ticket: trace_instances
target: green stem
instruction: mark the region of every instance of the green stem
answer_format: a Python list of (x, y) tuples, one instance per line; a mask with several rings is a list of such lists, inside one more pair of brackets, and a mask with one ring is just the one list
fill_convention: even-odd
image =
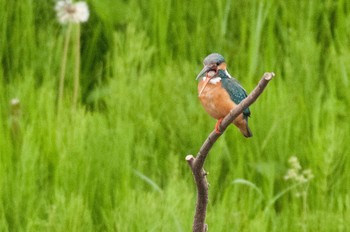
[(307, 200), (308, 188), (309, 184), (307, 184), (304, 189), (303, 196), (302, 194), (303, 208), (303, 219), (304, 231), (307, 231), (307, 214), (308, 216), (307, 211), (308, 211)]
[(70, 25), (69, 23), (65, 38), (64, 47), (62, 58), (61, 68), (59, 84), (59, 88), (58, 103), (58, 113), (61, 109), (63, 100), (64, 86), (65, 73), (66, 71), (67, 58), (69, 43), (72, 27), (71, 23)]
[(76, 55), (75, 66), (74, 83), (73, 102), (73, 110), (75, 110), (77, 105), (79, 93), (79, 84), (80, 66), (80, 24), (77, 24), (76, 39)]

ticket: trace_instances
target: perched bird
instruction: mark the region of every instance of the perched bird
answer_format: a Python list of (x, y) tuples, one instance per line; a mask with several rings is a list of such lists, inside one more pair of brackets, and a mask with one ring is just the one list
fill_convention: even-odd
[[(204, 58), (204, 67), (198, 75), (196, 79), (200, 79), (198, 85), (198, 96), (204, 108), (210, 116), (218, 120), (215, 127), (216, 133), (221, 133), (219, 130), (219, 126), (223, 118), (244, 99), (247, 97), (247, 93), (237, 80), (230, 75), (227, 70), (225, 60), (223, 56), (217, 53), (213, 53)], [(248, 125), (248, 118), (250, 115), (250, 111), (247, 107), (232, 123), (237, 126), (245, 137), (252, 137), (252, 133)]]

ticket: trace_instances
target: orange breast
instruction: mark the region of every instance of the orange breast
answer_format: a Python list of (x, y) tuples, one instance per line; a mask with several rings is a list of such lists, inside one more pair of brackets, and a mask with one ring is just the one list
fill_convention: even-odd
[[(213, 118), (218, 119), (225, 117), (236, 105), (230, 98), (229, 94), (226, 91), (222, 86), (220, 81), (215, 84), (209, 82), (199, 96), (198, 96), (204, 108)], [(203, 79), (202, 81), (201, 79), (198, 85), (198, 93), (202, 90), (204, 83)]]

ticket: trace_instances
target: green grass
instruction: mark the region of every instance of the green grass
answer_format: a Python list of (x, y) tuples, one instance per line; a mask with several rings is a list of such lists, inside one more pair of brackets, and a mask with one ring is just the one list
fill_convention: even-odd
[[(197, 97), (195, 76), (202, 68), (202, 59), (211, 52), (219, 52), (226, 57), (230, 73), (238, 78), (249, 93), (265, 71), (274, 71), (276, 76), (256, 103), (251, 106), (252, 116), (249, 124), (255, 136), (247, 141), (232, 125), (217, 142), (209, 154), (205, 167), (209, 174), (210, 191), (207, 222), (211, 231), (346, 231), (350, 217), (350, 162), (349, 158), (350, 106), (349, 82), (350, 62), (350, 6), (347, 1), (243, 1), (163, 1), (89, 1), (91, 15), (89, 21), (81, 26), (81, 101), (76, 111), (72, 110), (74, 63), (74, 50), (69, 51), (63, 107), (57, 112), (57, 97), (63, 47), (66, 28), (56, 22), (53, 2), (19, 1), (0, 0), (0, 148), (0, 231), (191, 231), (196, 195), (191, 172), (185, 160), (186, 154), (195, 154), (216, 123), (202, 109)], [(288, 167), (288, 157), (296, 155), (304, 168), (310, 168), (315, 176), (309, 185), (306, 211), (302, 199), (295, 197), (295, 189), (286, 192), (271, 203), (274, 198), (292, 185), (283, 179)], [(20, 116), (13, 118), (9, 101), (14, 98), (20, 99)], [(234, 184), (235, 179), (246, 179), (250, 184)]]

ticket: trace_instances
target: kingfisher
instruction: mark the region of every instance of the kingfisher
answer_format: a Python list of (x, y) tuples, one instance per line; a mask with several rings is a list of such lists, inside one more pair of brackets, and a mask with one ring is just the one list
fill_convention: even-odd
[[(199, 79), (198, 88), (198, 96), (203, 107), (210, 116), (218, 120), (215, 126), (216, 133), (220, 134), (219, 126), (224, 117), (244, 99), (247, 97), (247, 93), (240, 83), (228, 73), (227, 66), (224, 57), (217, 53), (213, 53), (204, 58), (204, 67), (197, 76), (196, 80)], [(247, 138), (252, 137), (252, 133), (248, 125), (248, 118), (251, 114), (249, 108), (246, 108), (233, 122), (234, 125), (238, 127), (242, 134)]]

